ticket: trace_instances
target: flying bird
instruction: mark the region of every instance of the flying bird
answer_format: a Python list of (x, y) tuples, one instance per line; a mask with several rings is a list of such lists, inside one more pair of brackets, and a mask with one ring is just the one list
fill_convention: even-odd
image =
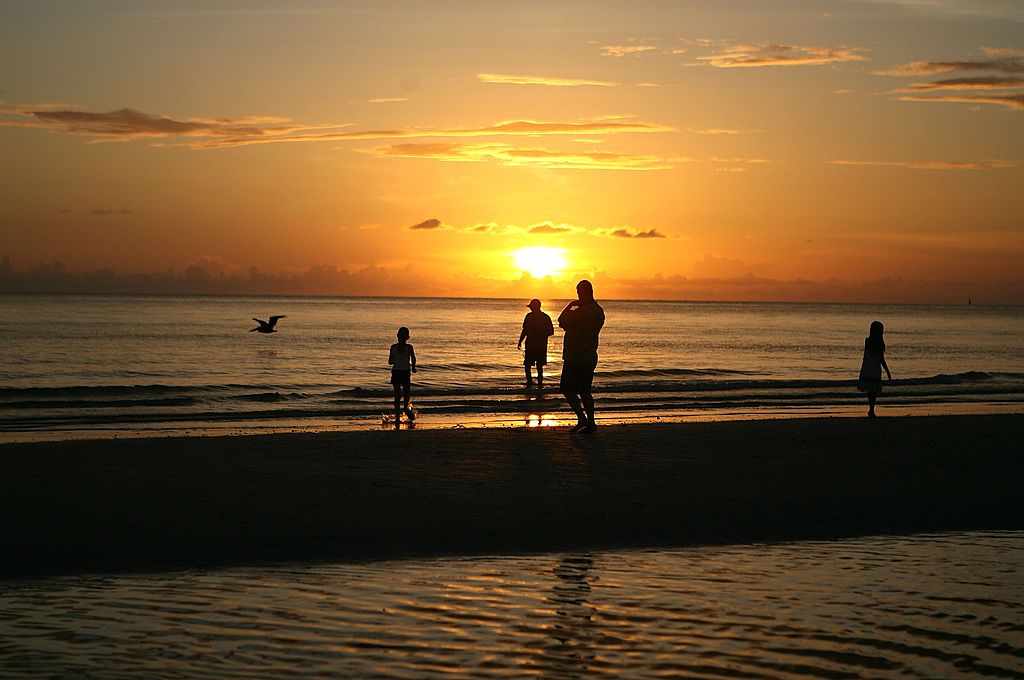
[(252, 319), (259, 324), (259, 326), (250, 330), (249, 332), (269, 333), (273, 333), (277, 332), (275, 327), (279, 319), (286, 318), (283, 314), (278, 316), (271, 316), (267, 322), (256, 318)]

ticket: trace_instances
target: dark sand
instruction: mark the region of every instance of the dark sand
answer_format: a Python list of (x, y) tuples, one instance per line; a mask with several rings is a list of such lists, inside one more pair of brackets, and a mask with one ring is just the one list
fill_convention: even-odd
[(626, 425), (603, 427), (596, 436), (571, 436), (563, 428), (345, 432), (234, 437), (145, 439), (0, 445), (0, 576), (23, 576), (440, 555), (460, 555), (753, 542), (978, 529), (1024, 529), (1024, 415), (863, 418)]

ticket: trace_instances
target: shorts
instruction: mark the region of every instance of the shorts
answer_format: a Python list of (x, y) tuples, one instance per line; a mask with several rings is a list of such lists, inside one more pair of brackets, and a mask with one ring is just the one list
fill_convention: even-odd
[(404, 387), (408, 390), (411, 386), (411, 370), (393, 370), (391, 376), (390, 384), (396, 387)]
[(547, 342), (532, 344), (528, 340), (526, 344), (526, 349), (524, 355), (524, 365), (529, 366), (535, 364), (542, 366), (547, 364)]
[(563, 364), (560, 380), (560, 388), (563, 393), (583, 394), (591, 391), (593, 378), (596, 367), (596, 364), (583, 364), (567, 362)]

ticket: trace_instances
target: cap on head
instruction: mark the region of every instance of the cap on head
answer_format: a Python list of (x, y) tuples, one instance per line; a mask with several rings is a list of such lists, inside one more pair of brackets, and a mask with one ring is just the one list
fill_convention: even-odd
[(410, 338), (410, 332), (408, 328), (403, 326), (398, 329), (397, 334), (397, 338), (401, 340)]
[(530, 309), (534, 310), (538, 310), (542, 307), (540, 299), (532, 299), (527, 305)]

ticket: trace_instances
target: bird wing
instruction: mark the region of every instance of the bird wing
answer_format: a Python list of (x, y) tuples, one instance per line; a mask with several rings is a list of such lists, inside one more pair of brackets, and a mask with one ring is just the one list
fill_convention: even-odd
[(266, 325), (266, 322), (263, 321), (254, 317), (253, 316), (252, 320), (255, 321), (262, 326)]
[(285, 317), (285, 315), (279, 315), (277, 316), (272, 316), (269, 318), (268, 325), (271, 329), (275, 326), (278, 320)]

